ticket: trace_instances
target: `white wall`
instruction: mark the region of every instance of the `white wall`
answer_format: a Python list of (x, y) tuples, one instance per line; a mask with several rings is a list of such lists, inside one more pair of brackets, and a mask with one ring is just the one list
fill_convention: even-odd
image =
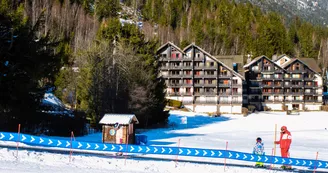
[(309, 104), (307, 104), (306, 103), (305, 108), (310, 111), (313, 110), (320, 110), (320, 106), (322, 105)]
[(215, 105), (195, 105), (195, 112), (206, 113), (213, 112), (217, 112), (217, 106)]
[(232, 109), (230, 105), (226, 105), (228, 106), (220, 106), (220, 112), (223, 113), (231, 113), (231, 109)]
[(284, 104), (278, 104), (274, 103), (276, 104), (270, 103), (262, 103), (263, 106), (266, 106), (272, 110), (282, 110), (282, 105)]

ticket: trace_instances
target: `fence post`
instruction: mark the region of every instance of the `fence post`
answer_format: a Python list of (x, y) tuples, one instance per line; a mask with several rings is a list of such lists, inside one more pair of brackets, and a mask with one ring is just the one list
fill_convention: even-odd
[(16, 147), (16, 159), (18, 159), (18, 152), (20, 137), (20, 132), (21, 124), (18, 124), (18, 136), (16, 144), (17, 144)]
[(71, 130), (71, 134), (70, 145), (70, 151), (69, 162), (71, 162), (71, 158), (73, 153), (72, 148), (72, 143), (73, 137), (75, 142), (74, 132), (72, 131)]
[(129, 125), (127, 130), (126, 141), (126, 150), (125, 157), (125, 161), (124, 165), (126, 165), (126, 162), (128, 153), (128, 149), (129, 135), (129, 129), (130, 125)]
[(313, 173), (317, 172), (316, 171), (318, 162), (317, 163), (318, 159), (318, 156), (319, 152), (316, 152), (316, 161), (314, 166), (314, 170)]
[(228, 147), (228, 142), (227, 140), (226, 145), (225, 157), (224, 162), (224, 172), (226, 169), (226, 159)]
[(180, 148), (180, 138), (178, 141), (178, 145), (176, 158), (175, 163), (175, 167), (177, 167), (178, 159), (179, 152)]

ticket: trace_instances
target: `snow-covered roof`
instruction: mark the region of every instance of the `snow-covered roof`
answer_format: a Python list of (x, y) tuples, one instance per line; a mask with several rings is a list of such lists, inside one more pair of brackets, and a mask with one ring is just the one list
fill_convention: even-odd
[(136, 124), (139, 124), (139, 122), (135, 115), (133, 114), (105, 114), (101, 120), (100, 120), (99, 124), (113, 124), (117, 123), (125, 125), (129, 124), (133, 122)]

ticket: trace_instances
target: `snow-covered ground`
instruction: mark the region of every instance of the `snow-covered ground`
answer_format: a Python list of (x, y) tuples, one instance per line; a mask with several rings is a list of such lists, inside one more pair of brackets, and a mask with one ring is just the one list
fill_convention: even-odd
[[(224, 115), (220, 117), (211, 117), (204, 115), (195, 115), (191, 113), (171, 112), (170, 121), (170, 127), (161, 129), (156, 129), (144, 131), (141, 133), (148, 136), (148, 145), (155, 145), (188, 147), (220, 149), (225, 149), (228, 141), (228, 149), (243, 152), (251, 152), (256, 138), (261, 137), (265, 145), (265, 150), (267, 155), (271, 155), (272, 152), (276, 123), (278, 132), (277, 139), (279, 138), (279, 130), (282, 125), (286, 125), (291, 132), (293, 137), (293, 141), (290, 151), (292, 157), (297, 158), (316, 159), (316, 152), (319, 152), (318, 160), (328, 160), (328, 113), (324, 112), (303, 112), (299, 115), (286, 115), (285, 113), (271, 112), (263, 112), (243, 117), (240, 115)], [(197, 172), (207, 173), (218, 172), (245, 173), (250, 172), (254, 173), (271, 172), (267, 170), (253, 169), (228, 166), (225, 171), (222, 165), (186, 163), (182, 162), (175, 168), (175, 162), (169, 161), (157, 161), (127, 160), (125, 166), (125, 161), (121, 159), (81, 155), (73, 155), (73, 161), (69, 163), (69, 154), (57, 154), (23, 150), (19, 151), (18, 159), (16, 159), (16, 151), (3, 148), (0, 151), (0, 172), (20, 173), (23, 172), (73, 172), (106, 172), (139, 173), (143, 172), (162, 173)], [(77, 137), (76, 140), (83, 141), (101, 142), (101, 134), (97, 133), (83, 137)], [(211, 162), (224, 163), (223, 159), (187, 157), (179, 157), (179, 159), (201, 160)], [(234, 163), (252, 165), (255, 163), (232, 160), (227, 160), (228, 165)], [(185, 114), (187, 117), (188, 124), (180, 124), (181, 120), (181, 114)], [(175, 156), (171, 156), (151, 155), (154, 157), (176, 158)], [(280, 151), (277, 145), (277, 155), (280, 156)]]

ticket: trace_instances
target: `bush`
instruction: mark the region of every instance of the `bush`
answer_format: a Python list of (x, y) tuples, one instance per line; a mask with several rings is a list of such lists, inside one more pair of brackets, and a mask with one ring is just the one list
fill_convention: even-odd
[(270, 107), (264, 106), (264, 111), (271, 111), (271, 108)]
[(249, 109), (245, 107), (242, 107), (242, 113), (245, 118), (248, 114), (249, 112)]
[(257, 108), (253, 105), (248, 105), (248, 109), (251, 113), (252, 112)]
[(320, 107), (322, 108), (320, 110), (324, 111), (328, 111), (328, 105), (324, 105)]
[(288, 110), (288, 106), (284, 105), (282, 105), (282, 109), (283, 111), (287, 111)]

